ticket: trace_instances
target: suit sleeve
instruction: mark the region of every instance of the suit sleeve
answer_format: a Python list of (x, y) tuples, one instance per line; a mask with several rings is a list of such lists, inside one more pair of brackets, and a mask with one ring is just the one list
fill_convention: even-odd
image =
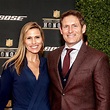
[(95, 68), (94, 73), (94, 80), (96, 95), (96, 100), (97, 98), (96, 103), (96, 110), (110, 110), (110, 68), (109, 61), (107, 56), (102, 56), (98, 61)]
[(5, 71), (4, 69), (0, 78), (0, 110), (4, 110), (4, 108), (5, 108), (7, 103), (11, 96), (12, 86), (12, 77), (10, 73), (10, 69), (8, 67)]

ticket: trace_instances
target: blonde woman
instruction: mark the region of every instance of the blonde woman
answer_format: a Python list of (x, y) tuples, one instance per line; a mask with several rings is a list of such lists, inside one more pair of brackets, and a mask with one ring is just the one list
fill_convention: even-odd
[(19, 44), (16, 54), (11, 58), (5, 62), (3, 71), (1, 77), (0, 82), (1, 80), (0, 97), (0, 110), (4, 110), (5, 107), (9, 99), (12, 97), (13, 105), (13, 110), (50, 110), (48, 95), (49, 79), (47, 67), (47, 62), (46, 58), (42, 57), (43, 50), (44, 46), (44, 34), (42, 28), (35, 22), (28, 22), (22, 27), (20, 35)]

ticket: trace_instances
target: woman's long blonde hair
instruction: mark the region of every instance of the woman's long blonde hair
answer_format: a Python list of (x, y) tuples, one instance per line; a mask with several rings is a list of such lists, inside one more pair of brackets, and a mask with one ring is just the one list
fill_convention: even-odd
[[(8, 65), (10, 66), (13, 65), (14, 63), (14, 67), (18, 75), (20, 74), (22, 64), (26, 54), (26, 50), (24, 42), (25, 38), (25, 34), (31, 29), (35, 28), (39, 29), (42, 37), (43, 42), (41, 50), (39, 52), (41, 55), (43, 53), (44, 45), (44, 33), (41, 27), (35, 22), (29, 22), (25, 24), (22, 28), (20, 33), (20, 37), (19, 41), (18, 48), (15, 55), (8, 60), (3, 64), (4, 69), (6, 69)], [(8, 64), (11, 62), (14, 62), (12, 63), (11, 64), (11, 65)]]

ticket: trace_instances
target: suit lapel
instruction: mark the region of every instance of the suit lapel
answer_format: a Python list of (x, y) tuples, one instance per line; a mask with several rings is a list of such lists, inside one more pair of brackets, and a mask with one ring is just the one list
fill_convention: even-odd
[(70, 72), (70, 75), (69, 75), (67, 83), (64, 89), (65, 89), (69, 86), (68, 85), (74, 76), (74, 75), (76, 72), (80, 67), (80, 66), (86, 57), (86, 53), (87, 49), (85, 44), (83, 44), (78, 54), (74, 63)]
[[(62, 51), (64, 47), (63, 45), (62, 47), (58, 49), (58, 51), (55, 56), (55, 61), (56, 61), (54, 65), (56, 70), (55, 69), (56, 73), (57, 74), (53, 74), (56, 76), (53, 76), (55, 81), (53, 81), (57, 84), (55, 85), (58, 85), (59, 90), (62, 90), (63, 89), (60, 76), (59, 73), (59, 64)], [(59, 82), (59, 83), (58, 84), (58, 82)]]

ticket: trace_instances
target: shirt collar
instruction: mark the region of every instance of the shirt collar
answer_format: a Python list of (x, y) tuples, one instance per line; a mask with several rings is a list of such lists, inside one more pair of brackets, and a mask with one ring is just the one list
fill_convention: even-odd
[[(80, 40), (80, 41), (71, 47), (72, 48), (79, 51), (83, 43), (83, 40)], [(69, 48), (65, 42), (65, 45), (64, 50), (67, 48)]]

